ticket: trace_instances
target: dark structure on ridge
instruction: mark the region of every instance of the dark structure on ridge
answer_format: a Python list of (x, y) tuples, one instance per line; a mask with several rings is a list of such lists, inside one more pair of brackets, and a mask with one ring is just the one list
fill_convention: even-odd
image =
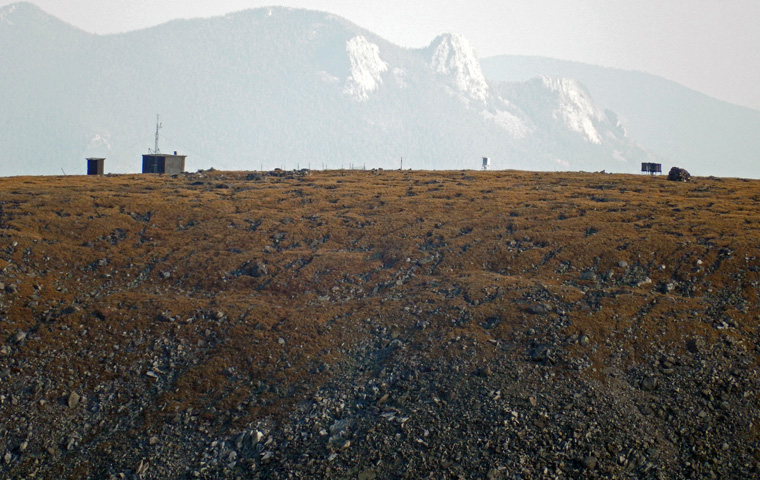
[(87, 175), (104, 175), (104, 164), (105, 158), (87, 158)]
[(176, 152), (173, 154), (154, 153), (143, 155), (142, 173), (173, 174), (179, 174), (184, 172), (186, 155), (177, 155)]
[(644, 162), (641, 168), (642, 173), (647, 173), (653, 175), (662, 173), (662, 168), (661, 164), (657, 163), (650, 163)]
[(157, 114), (157, 119), (155, 137), (155, 148), (152, 150), (149, 149), (149, 154), (143, 156), (142, 173), (169, 174), (171, 175), (183, 173), (185, 169), (185, 162), (186, 156), (177, 154), (176, 150), (173, 154), (164, 154), (159, 151), (159, 130), (163, 127)]

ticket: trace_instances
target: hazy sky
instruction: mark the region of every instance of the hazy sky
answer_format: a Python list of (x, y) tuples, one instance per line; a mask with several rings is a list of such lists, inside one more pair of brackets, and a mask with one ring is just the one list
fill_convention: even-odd
[[(651, 73), (667, 78), (720, 99), (760, 110), (760, 0), (415, 0), (318, 0), (306, 1), (212, 0), (32, 0), (42, 9), (89, 32), (104, 34), (126, 31), (159, 24), (177, 18), (207, 17), (250, 8), (279, 5), (326, 11), (339, 15), (401, 46), (418, 47), (427, 45), (438, 34), (448, 32), (462, 34), (470, 40), (481, 57), (503, 54), (536, 55)], [(0, 0), (0, 7), (16, 2)]]

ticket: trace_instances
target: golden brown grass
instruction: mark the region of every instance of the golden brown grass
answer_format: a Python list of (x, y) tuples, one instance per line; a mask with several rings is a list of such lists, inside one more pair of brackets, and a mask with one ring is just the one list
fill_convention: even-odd
[[(240, 420), (275, 412), (318, 386), (373, 329), (388, 328), (424, 347), (423, 356), (457, 355), (446, 342), (461, 336), (481, 343), (484, 363), (498, 342), (512, 342), (537, 322), (569, 319), (566, 335), (587, 334), (594, 340), (591, 358), (597, 376), (622, 347), (628, 364), (639, 362), (654, 348), (680, 350), (692, 336), (711, 340), (724, 333), (739, 338), (758, 338), (757, 285), (760, 280), (760, 182), (734, 179), (696, 178), (690, 183), (672, 183), (661, 177), (572, 173), (347, 171), (249, 178), (248, 173), (216, 172), (180, 176), (28, 177), (0, 179), (0, 280), (18, 291), (4, 294), (0, 328), (7, 339), (19, 331), (32, 333), (19, 352), (21, 368), (53, 380), (56, 396), (75, 389), (89, 395), (127, 376), (157, 397), (146, 419), (192, 408), (236, 411)], [(158, 369), (171, 379), (169, 388), (158, 393), (146, 372)], [(706, 318), (729, 315), (738, 327), (720, 331)], [(554, 306), (544, 319), (529, 312), (531, 306), (544, 301)], [(623, 277), (638, 268), (652, 281), (638, 285)], [(659, 285), (678, 280), (676, 291), (664, 294)], [(494, 316), (502, 321), (489, 330), (480, 326)], [(253, 265), (264, 265), (266, 274), (250, 275)], [(568, 352), (581, 354), (582, 346), (569, 345)], [(422, 319), (431, 325), (423, 331), (416, 326)], [(595, 280), (582, 276), (592, 270)]]

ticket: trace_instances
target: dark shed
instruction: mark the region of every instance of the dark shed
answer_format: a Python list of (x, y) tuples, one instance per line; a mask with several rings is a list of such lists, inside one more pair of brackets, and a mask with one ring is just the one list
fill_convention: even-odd
[(87, 175), (104, 175), (104, 164), (105, 158), (87, 158)]
[(186, 155), (175, 155), (157, 153), (153, 154), (143, 155), (143, 160), (142, 173), (173, 174), (184, 173)]
[(662, 172), (661, 165), (662, 164), (656, 163), (642, 163), (642, 173), (647, 173), (652, 175), (659, 174)]

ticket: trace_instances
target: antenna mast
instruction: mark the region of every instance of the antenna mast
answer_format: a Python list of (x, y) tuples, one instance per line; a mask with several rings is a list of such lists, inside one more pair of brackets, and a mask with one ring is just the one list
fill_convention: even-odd
[(159, 146), (159, 131), (161, 127), (162, 129), (162, 125), (160, 122), (160, 118), (158, 114), (157, 115), (157, 121), (155, 137), (155, 148), (152, 153), (156, 154), (160, 153)]

